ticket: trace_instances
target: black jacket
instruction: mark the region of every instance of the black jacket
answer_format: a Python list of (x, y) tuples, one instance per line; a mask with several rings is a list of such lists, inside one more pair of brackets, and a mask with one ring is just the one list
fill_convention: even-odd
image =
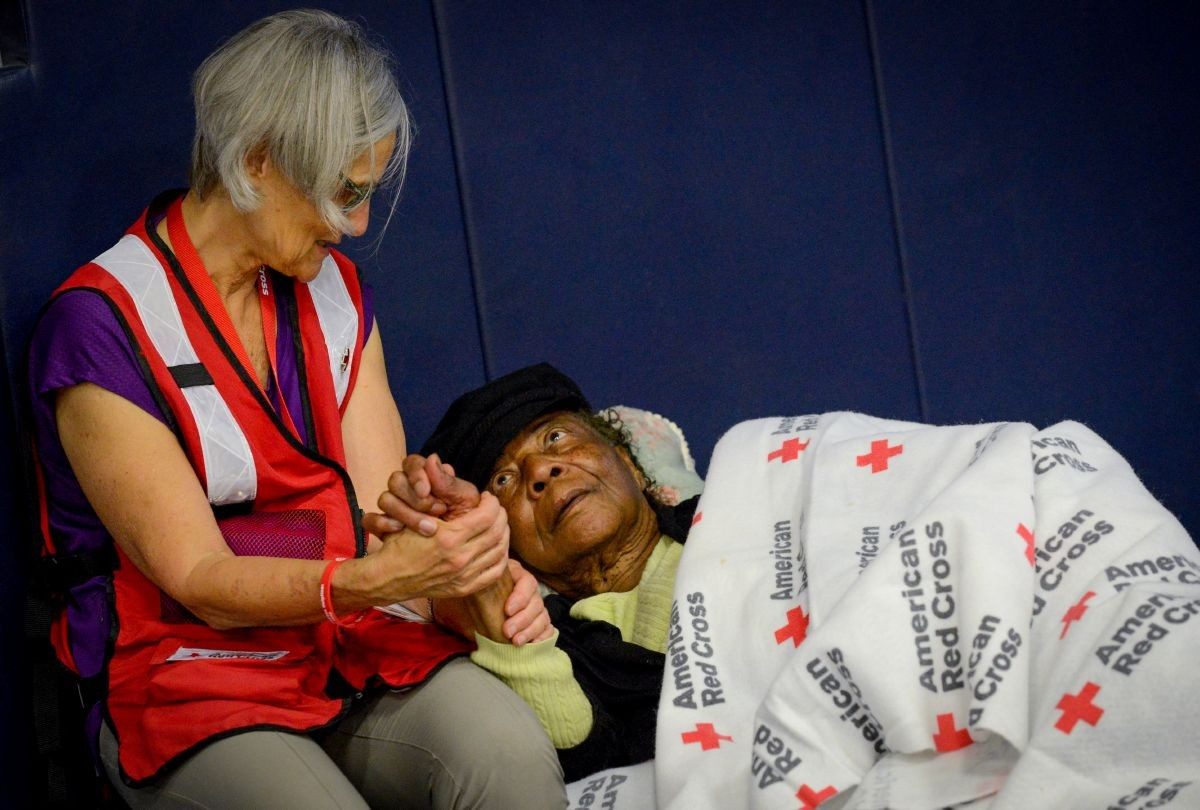
[[(656, 716), (665, 662), (663, 654), (622, 640), (618, 628), (606, 622), (574, 619), (569, 613), (572, 601), (554, 594), (545, 600), (550, 617), (560, 633), (557, 646), (569, 656), (577, 680), (593, 707), (593, 728), (586, 740), (571, 748), (558, 750), (566, 781), (570, 782), (604, 769), (638, 763), (654, 757)], [(673, 507), (656, 507), (661, 533), (684, 543), (698, 502), (698, 496)]]

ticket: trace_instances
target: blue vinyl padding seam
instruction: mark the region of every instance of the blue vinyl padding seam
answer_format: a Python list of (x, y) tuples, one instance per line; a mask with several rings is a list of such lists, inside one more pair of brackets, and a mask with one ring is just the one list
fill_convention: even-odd
[(449, 74), (448, 61), (449, 46), (446, 37), (438, 0), (433, 0), (430, 5), (437, 46), (437, 54), (453, 158), (456, 187), (465, 238), (472, 299), (481, 355), (483, 362), (485, 382), (493, 379), (494, 365), (486, 336), (482, 297), (482, 282), (478, 265), (477, 241), (464, 182), (463, 148), (455, 107), (452, 80)]
[(863, 9), (867, 30), (869, 48), (890, 206), (894, 244), (897, 258), (908, 329), (910, 351), (919, 410), (919, 422), (930, 422), (930, 417), (923, 371), (920, 356), (917, 323), (899, 199), (898, 182), (891, 138), (884, 81), (878, 44), (877, 28), (872, 0), (863, 0)]

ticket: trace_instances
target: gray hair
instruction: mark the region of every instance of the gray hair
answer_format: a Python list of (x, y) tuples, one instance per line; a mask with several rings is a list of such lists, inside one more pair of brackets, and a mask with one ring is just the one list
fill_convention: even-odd
[(260, 19), (225, 42), (201, 63), (192, 80), (196, 119), (190, 176), (191, 188), (202, 198), (220, 186), (228, 193), (234, 206), (242, 212), (254, 211), (262, 201), (247, 175), (247, 157), (261, 148), (284, 176), (311, 199), (326, 223), (344, 233), (348, 227), (348, 219), (333, 198), (341, 186), (341, 173), (376, 142), (394, 133), (397, 143), (380, 182), (395, 182), (388, 217), (394, 210), (411, 140), (409, 112), (399, 92), (387, 53), (370, 42), (361, 26), (325, 11), (291, 10)]

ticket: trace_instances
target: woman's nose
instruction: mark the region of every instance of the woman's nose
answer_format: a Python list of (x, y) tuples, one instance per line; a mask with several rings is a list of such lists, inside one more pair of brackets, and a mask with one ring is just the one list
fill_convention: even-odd
[(369, 198), (351, 211), (347, 213), (348, 224), (347, 235), (354, 237), (362, 236), (367, 230), (369, 223), (369, 214), (371, 201)]
[(526, 477), (531, 493), (536, 496), (540, 496), (545, 490), (550, 480), (561, 475), (563, 471), (562, 465), (556, 461), (542, 456), (538, 456), (528, 459), (529, 468), (526, 473)]

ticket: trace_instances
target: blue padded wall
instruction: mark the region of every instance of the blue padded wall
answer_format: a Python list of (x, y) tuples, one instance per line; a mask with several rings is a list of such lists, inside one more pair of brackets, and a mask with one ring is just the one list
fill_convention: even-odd
[(740, 419), (771, 414), (853, 408), (912, 420), (920, 416), (893, 236), (866, 29), (860, 7), (845, 3), (670, 4), (526, 2), (509, 6), (454, 0), (436, 4), (473, 261), (478, 277), (482, 329), (490, 373), (497, 374), (546, 358), (577, 378), (596, 404), (632, 403), (670, 415), (682, 424), (702, 466), (720, 433)]
[(1200, 537), (1200, 433), (1191, 426), (1200, 411), (1200, 242), (1194, 237), (1200, 222), (1200, 122), (1194, 89), (1200, 85), (1200, 16), (1190, 4), (978, 4), (877, 2), (873, 3), (907, 269), (912, 279), (914, 326), (930, 422), (1023, 419), (1044, 426), (1068, 417), (1088, 424), (1126, 456), (1148, 487)]

